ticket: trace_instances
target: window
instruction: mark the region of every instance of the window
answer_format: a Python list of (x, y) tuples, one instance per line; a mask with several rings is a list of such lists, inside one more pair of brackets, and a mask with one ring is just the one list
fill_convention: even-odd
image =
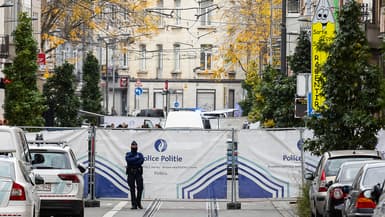
[(212, 45), (207, 44), (203, 44), (201, 45), (200, 62), (200, 66), (201, 70), (209, 70), (211, 69), (212, 53)]
[(201, 108), (204, 111), (212, 111), (216, 109), (215, 105), (216, 97), (215, 98), (216, 91), (213, 89), (197, 89), (197, 98), (196, 106), (197, 108)]
[(175, 8), (176, 9), (175, 12), (175, 24), (177, 25), (181, 24), (181, 9), (180, 11), (181, 4), (181, 0), (174, 0)]
[(288, 13), (299, 13), (299, 0), (288, 0), (287, 3)]
[(370, 23), (374, 22), (374, 11), (373, 4), (372, 0), (364, 0), (362, 4), (361, 2), (361, 9), (362, 17), (362, 21)]
[(180, 55), (181, 57), (180, 50), (180, 44), (174, 44), (174, 72), (180, 72), (180, 62), (181, 60)]
[(214, 7), (213, 6), (213, 0), (202, 0), (200, 3), (200, 15), (199, 13), (201, 24), (202, 26), (209, 25), (211, 25), (211, 11), (212, 11)]
[(159, 44), (157, 46), (157, 59), (156, 78), (161, 78), (161, 76), (163, 69), (163, 45)]
[(146, 45), (142, 44), (140, 46), (140, 67), (139, 65), (140, 71), (146, 71)]

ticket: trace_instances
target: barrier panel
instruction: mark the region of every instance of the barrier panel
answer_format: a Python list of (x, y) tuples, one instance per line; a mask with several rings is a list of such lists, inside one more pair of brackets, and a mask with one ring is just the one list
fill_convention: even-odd
[[(311, 138), (312, 132), (306, 129), (302, 135), (298, 129), (251, 130), (203, 130), (126, 129), (98, 129), (94, 132), (89, 128), (60, 128), (41, 131), (45, 140), (66, 141), (74, 151), (79, 161), (89, 166), (88, 172), (85, 176), (85, 193), (91, 194), (99, 198), (106, 197), (127, 198), (129, 194), (125, 171), (125, 153), (130, 150), (130, 145), (133, 140), (137, 141), (139, 145), (139, 151), (145, 155), (144, 171), (144, 199), (204, 199), (209, 198), (228, 199), (230, 194), (232, 200), (238, 198), (285, 198), (298, 196), (303, 171), (301, 165), (301, 138)], [(304, 152), (304, 168), (307, 172), (314, 171), (318, 163), (319, 157)], [(380, 131), (378, 135), (378, 142), (377, 149), (383, 153), (385, 149), (385, 131)], [(236, 171), (237, 177), (232, 177), (237, 187), (231, 183), (231, 188), (227, 188), (229, 171)], [(28, 140), (35, 140), (36, 132), (26, 134)], [(93, 165), (88, 163), (90, 159), (95, 159), (95, 173), (92, 172)], [(235, 144), (237, 148), (232, 150), (231, 144)], [(235, 156), (236, 162), (230, 157)], [(89, 185), (92, 189), (88, 190)], [(94, 143), (90, 143), (92, 139)]]
[[(239, 198), (279, 198), (294, 197), (298, 196), (299, 185), (301, 184), (301, 159), (300, 134), (299, 130), (293, 129), (288, 129), (284, 130), (240, 130), (238, 133), (238, 160)], [(309, 170), (313, 170), (318, 162), (318, 158), (305, 153), (305, 161)]]

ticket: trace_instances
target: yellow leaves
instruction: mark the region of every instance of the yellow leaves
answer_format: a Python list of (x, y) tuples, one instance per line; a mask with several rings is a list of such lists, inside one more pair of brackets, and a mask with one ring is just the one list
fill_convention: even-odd
[(69, 34), (70, 39), (73, 41), (79, 41), (79, 39), (77, 29), (72, 29)]
[(98, 15), (102, 13), (102, 8), (98, 6), (95, 6), (94, 10), (96, 15)]

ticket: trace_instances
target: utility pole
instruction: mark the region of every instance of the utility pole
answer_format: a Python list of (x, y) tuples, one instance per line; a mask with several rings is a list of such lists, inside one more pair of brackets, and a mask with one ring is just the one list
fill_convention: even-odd
[(285, 75), (287, 75), (286, 64), (287, 60), (286, 59), (286, 38), (286, 0), (282, 0), (282, 9), (281, 28), (281, 73)]
[[(272, 43), (273, 35), (273, 0), (270, 0), (270, 26), (268, 44), (269, 42), (269, 63), (271, 67), (273, 64), (273, 47)], [(281, 0), (283, 1), (285, 0)]]

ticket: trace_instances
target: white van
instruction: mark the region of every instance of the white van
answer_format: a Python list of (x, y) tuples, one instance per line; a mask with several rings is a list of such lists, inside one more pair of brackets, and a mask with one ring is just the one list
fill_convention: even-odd
[(168, 113), (165, 123), (164, 128), (165, 129), (204, 129), (204, 127), (202, 119), (200, 112), (188, 111), (172, 111)]
[(4, 126), (0, 126), (0, 155), (4, 155), (11, 156), (15, 157), (20, 160), (27, 163), (27, 168), (29, 163), (30, 166), (32, 162), (32, 161), (28, 146), (28, 144), (24, 133), (23, 130), (17, 127)]

